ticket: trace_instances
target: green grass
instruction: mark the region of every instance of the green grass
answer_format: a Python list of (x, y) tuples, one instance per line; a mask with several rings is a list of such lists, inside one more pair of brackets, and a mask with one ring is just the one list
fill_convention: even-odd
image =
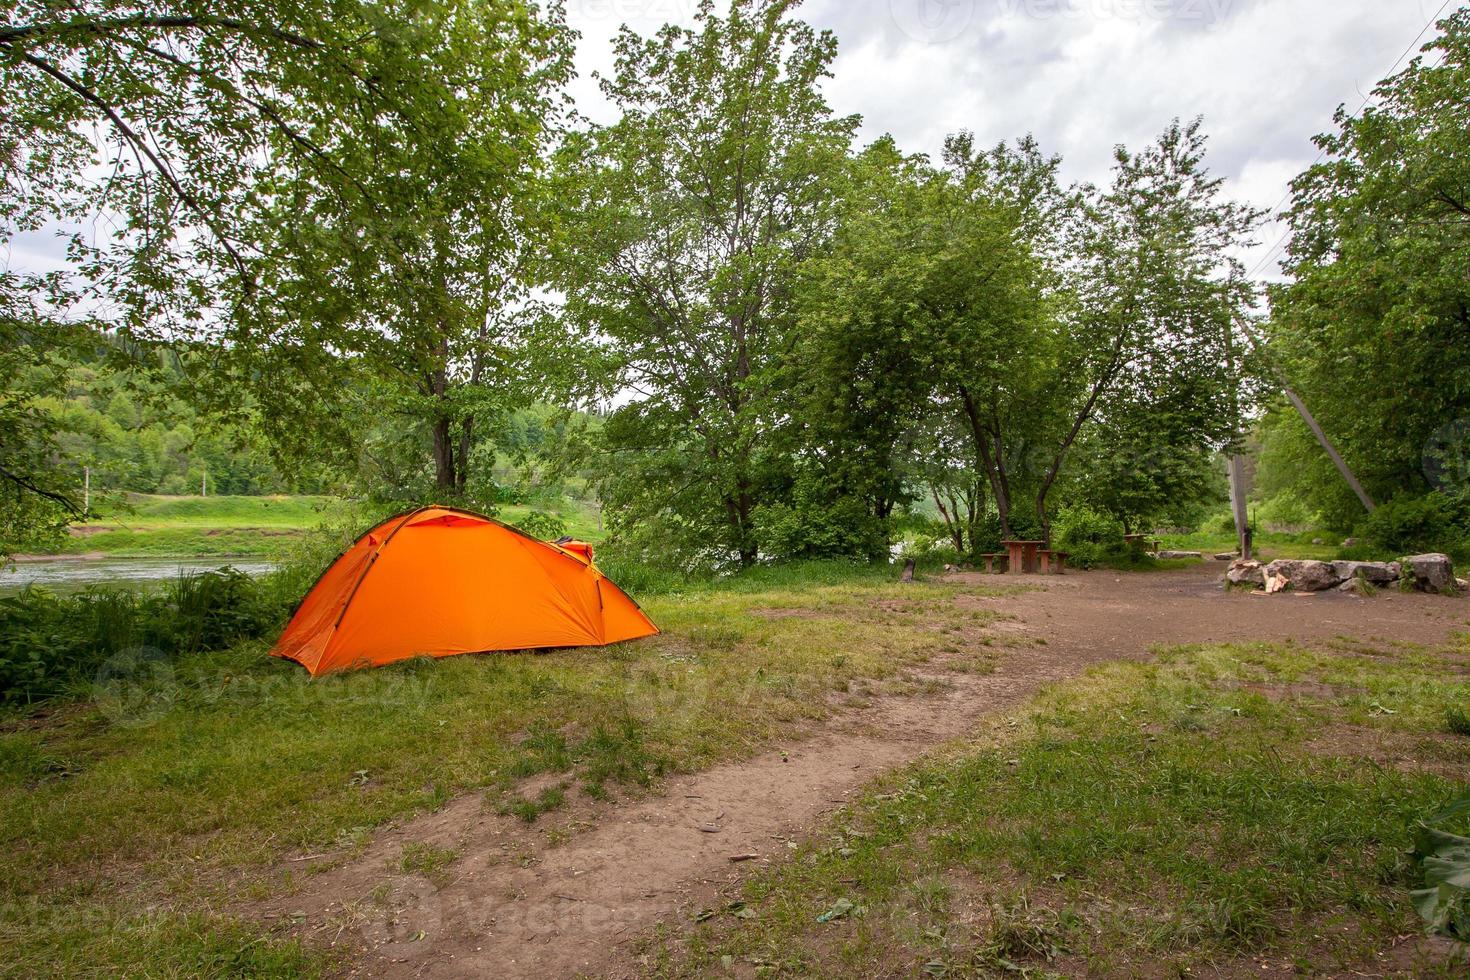
[[(243, 556), (278, 557), (313, 527), (345, 518), (348, 506), (337, 498), (317, 496), (168, 496), (128, 494), (121, 499), (99, 503), (91, 520), (80, 524), (62, 548), (65, 555), (97, 553), (118, 557), (214, 557)], [(505, 505), (497, 516), (507, 523), (516, 524), (535, 511), (552, 514), (563, 522), (568, 535), (595, 542), (603, 540), (595, 505), (585, 501), (562, 500), (550, 505)]]
[(305, 496), (237, 496), (185, 497), (127, 494), (122, 500), (99, 503), (91, 520), (79, 525), (62, 550), (67, 554), (99, 553), (119, 557), (157, 557), (278, 556), (292, 541), (338, 512), (342, 504), (334, 498)]
[(606, 532), (599, 526), (597, 507), (589, 502), (565, 499), (553, 505), (507, 505), (500, 508), (498, 518), (506, 523), (517, 524), (535, 510), (552, 514), (565, 522), (566, 534), (578, 539), (595, 543), (602, 541)]
[[(1398, 559), (1401, 555), (1361, 545), (1345, 548), (1341, 546), (1342, 537), (1329, 532), (1311, 531), (1290, 534), (1277, 532), (1264, 531), (1257, 533), (1253, 540), (1254, 556), (1265, 560), (1280, 559), (1387, 561)], [(1234, 533), (1220, 533), (1197, 531), (1188, 534), (1158, 535), (1163, 549), (1200, 551), (1204, 555), (1237, 551), (1237, 543)], [(1318, 539), (1324, 543), (1315, 544)]]
[[(544, 773), (589, 796), (643, 791), (663, 774), (694, 770), (792, 738), (846, 704), (859, 704), (885, 689), (904, 689), (904, 668), (973, 647), (952, 669), (986, 670), (1000, 652), (985, 632), (994, 614), (953, 603), (961, 588), (937, 583), (898, 584), (896, 570), (812, 565), (768, 570), (644, 602), (665, 635), (612, 648), (425, 660), (311, 681), (296, 665), (267, 658), (263, 641), (184, 660), (120, 686), (108, 698), (60, 706), (44, 717), (11, 715), (0, 727), (0, 906), (0, 959), (22, 974), (76, 973), (96, 955), (122, 972), (219, 975), (226, 969), (170, 967), (194, 956), (178, 927), (158, 930), (136, 910), (220, 920), (239, 896), (277, 894), (311, 866), (279, 872), (285, 854), (346, 853), (385, 821), (438, 807), (458, 793), (486, 787), (513, 805), (520, 779)], [(296, 957), (259, 927), (237, 926), (251, 951)], [(537, 813), (557, 804), (555, 797), (532, 797)]]
[(269, 528), (304, 528), (319, 522), (323, 514), (338, 506), (337, 498), (318, 496), (177, 496), (130, 494), (120, 501), (98, 507), (92, 523), (109, 524), (114, 523), (143, 528), (194, 526), (212, 528), (264, 527)]
[(1445, 710), (1470, 696), (1461, 660), (1470, 648), (1463, 639), (1457, 650), (1438, 653), (1344, 641), (1324, 651), (1265, 645), (1181, 649), (1165, 653), (1158, 664), (1115, 664), (1052, 689), (1024, 711), (995, 723), (973, 747), (897, 774), (840, 815), (782, 865), (755, 877), (739, 897), (743, 918), (720, 914), (655, 938), (644, 951), (660, 976), (719, 976), (752, 969), (766, 976), (1189, 975), (1221, 969), (1255, 973), (1259, 962), (1304, 972), (1337, 972), (1370, 966), (1372, 975), (1459, 976), (1463, 967), (1431, 946), (1386, 964), (1375, 957), (1422, 929), (1408, 898), (1419, 876), (1407, 857), (1415, 823), (1464, 791), (1470, 742), (1444, 733)]

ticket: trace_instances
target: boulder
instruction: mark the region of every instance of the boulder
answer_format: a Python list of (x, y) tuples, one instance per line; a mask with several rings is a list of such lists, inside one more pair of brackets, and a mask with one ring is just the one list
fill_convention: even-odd
[(1373, 585), (1389, 585), (1400, 577), (1400, 570), (1396, 563), (1363, 562), (1338, 560), (1331, 563), (1339, 579), (1351, 580), (1360, 576)]
[(1451, 559), (1444, 554), (1433, 553), (1409, 557), (1402, 560), (1402, 576), (1413, 588), (1421, 591), (1443, 593), (1455, 591), (1455, 580)]
[(1197, 551), (1161, 551), (1157, 553), (1156, 557), (1161, 560), (1174, 559), (1202, 559), (1202, 553)]
[(1355, 537), (1350, 537), (1343, 540), (1341, 547), (1346, 548), (1355, 547), (1359, 542)]
[(1270, 563), (1265, 570), (1268, 581), (1274, 577), (1285, 578), (1294, 590), (1301, 592), (1318, 592), (1333, 588), (1339, 584), (1341, 579), (1330, 562), (1311, 560), (1294, 560), (1280, 559)]
[(1228, 553), (1218, 553), (1213, 556), (1216, 561), (1233, 561), (1238, 557), (1238, 553), (1234, 552)]
[(1337, 591), (1353, 595), (1362, 596), (1367, 594), (1367, 588), (1371, 588), (1371, 585), (1367, 585), (1365, 580), (1354, 577), (1342, 582), (1337, 588)]
[(1470, 581), (1463, 579), (1457, 579), (1456, 582), (1457, 589), (1462, 592), (1470, 591)]
[(1230, 585), (1248, 585), (1258, 587), (1265, 587), (1265, 573), (1262, 564), (1258, 561), (1247, 559), (1240, 559), (1233, 562), (1225, 578)]

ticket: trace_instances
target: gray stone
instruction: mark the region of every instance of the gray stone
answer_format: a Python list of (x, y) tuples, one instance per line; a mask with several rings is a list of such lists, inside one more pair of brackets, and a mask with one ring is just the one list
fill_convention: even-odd
[(1288, 580), (1292, 589), (1301, 592), (1316, 592), (1330, 589), (1338, 585), (1341, 579), (1330, 562), (1311, 560), (1292, 560), (1280, 559), (1270, 563), (1265, 570), (1267, 577), (1280, 576)]
[(1228, 553), (1218, 553), (1214, 555), (1214, 559), (1218, 561), (1234, 561), (1238, 556), (1238, 554), (1234, 552)]
[(1431, 553), (1406, 558), (1402, 560), (1403, 576), (1416, 590), (1441, 593), (1453, 591), (1455, 587), (1455, 579), (1451, 559), (1443, 554)]
[(1463, 579), (1456, 579), (1456, 585), (1459, 591), (1463, 592), (1470, 591), (1470, 581)]
[(1350, 537), (1342, 541), (1341, 547), (1346, 548), (1354, 547), (1359, 543), (1357, 538)]
[(1350, 580), (1361, 576), (1372, 585), (1388, 585), (1399, 578), (1399, 568), (1388, 563), (1349, 561), (1339, 560), (1332, 563), (1334, 571), (1340, 579)]
[(1232, 563), (1231, 567), (1226, 575), (1227, 582), (1232, 585), (1249, 585), (1257, 587), (1265, 587), (1265, 575), (1264, 568), (1260, 562), (1248, 559), (1239, 559)]
[(1159, 559), (1202, 559), (1202, 553), (1197, 551), (1159, 551), (1156, 556)]
[[(1357, 578), (1349, 578), (1337, 586), (1337, 590), (1344, 593), (1361, 596), (1366, 594), (1365, 581)], [(1367, 588), (1373, 587), (1368, 584)]]

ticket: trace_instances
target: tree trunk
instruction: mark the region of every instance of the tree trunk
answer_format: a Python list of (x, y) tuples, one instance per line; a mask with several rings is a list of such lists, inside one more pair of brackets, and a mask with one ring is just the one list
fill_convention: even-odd
[(466, 493), (474, 421), (473, 417), (467, 417), (461, 421), (461, 429), (458, 441), (458, 450), (455, 471), (455, 490), (461, 497)]
[(977, 409), (968, 389), (961, 385), (960, 390), (967, 420), (974, 442), (979, 463), (991, 485), (996, 502), (1003, 538), (1009, 539), (1011, 535), (1009, 516), (1011, 504), (1007, 479), (997, 463), (997, 457), (1002, 447), (992, 447), (979, 418)]
[(457, 487), (454, 442), (451, 433), (451, 419), (446, 416), (440, 416), (433, 421), (433, 448), (436, 472), (436, 487), (442, 493), (453, 493)]

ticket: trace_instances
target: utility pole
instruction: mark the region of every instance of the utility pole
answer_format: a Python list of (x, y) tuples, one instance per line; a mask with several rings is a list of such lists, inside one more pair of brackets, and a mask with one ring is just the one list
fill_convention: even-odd
[[(1242, 559), (1252, 558), (1252, 543), (1247, 512), (1244, 459), (1236, 445), (1228, 458), (1230, 497), (1233, 517), (1237, 535), (1237, 551)], [(1233, 328), (1228, 322), (1225, 328), (1225, 345), (1227, 361), (1227, 369), (1231, 382), (1230, 400), (1237, 440), (1241, 437), (1241, 414), (1233, 348)]]
[(201, 478), (201, 497), (207, 497), (207, 468), (202, 471)]
[(1247, 323), (1242, 318), (1241, 327), (1253, 349), (1264, 356), (1270, 364), (1284, 393), (1336, 467), (1342, 477), (1358, 498), (1368, 513), (1376, 511), (1376, 504), (1337, 450), (1316, 418), (1296, 392), (1289, 385), (1282, 370), (1262, 347)]

